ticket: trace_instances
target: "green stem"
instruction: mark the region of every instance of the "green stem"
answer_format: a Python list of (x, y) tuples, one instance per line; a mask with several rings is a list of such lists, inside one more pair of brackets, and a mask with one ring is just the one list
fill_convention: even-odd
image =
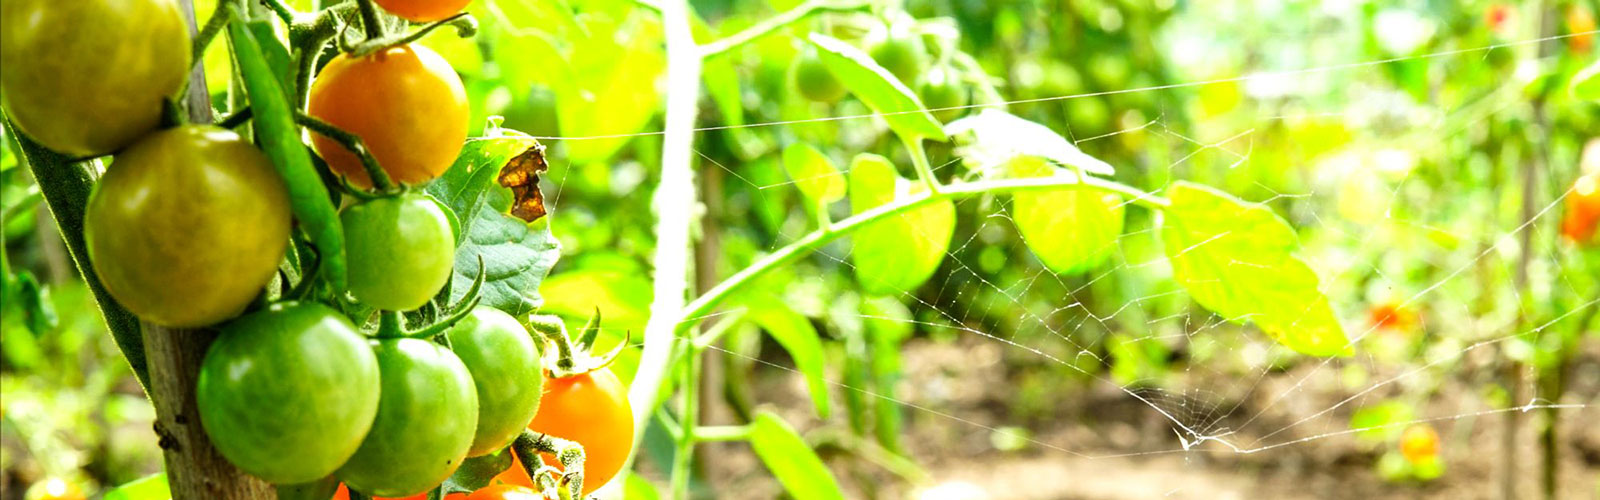
[(299, 15), (299, 13), (284, 3), (280, 0), (259, 0), (271, 10), (286, 24), (293, 24)]
[(919, 178), (930, 193), (939, 193), (940, 185), (932, 169), (920, 137), (901, 135), (902, 141), (910, 155)]
[(365, 35), (367, 40), (375, 40), (383, 37), (383, 28), (376, 8), (372, 0), (356, 0), (362, 21)]
[(7, 135), (18, 141), (24, 162), (32, 173), (72, 259), (96, 301), (115, 341), (127, 360), (141, 385), (149, 393), (150, 381), (139, 319), (116, 302), (103, 285), (89, 261), (84, 229), (85, 210), (98, 168), (98, 160), (76, 163), (66, 156), (53, 152), (17, 133), (8, 120), (3, 122)]
[(821, 0), (810, 0), (800, 5), (760, 22), (730, 36), (699, 46), (699, 51), (703, 59), (719, 55), (751, 42), (769, 33), (804, 19), (814, 13), (826, 11), (850, 11), (863, 10), (871, 6), (869, 2), (856, 0), (837, 1)]
[(207, 47), (224, 28), (231, 19), (232, 10), (222, 5), (218, 6), (193, 40), (190, 65), (191, 69), (202, 62)]
[(405, 335), (404, 329), (402, 322), (401, 312), (397, 311), (384, 310), (380, 312), (380, 322), (376, 336), (379, 338), (399, 338)]
[(710, 426), (698, 427), (695, 432), (694, 439), (698, 442), (745, 441), (750, 438), (753, 428), (747, 425), (742, 425), (738, 426)]
[(469, 38), (476, 34), (478, 27), (477, 20), (467, 13), (462, 12), (442, 20), (431, 23), (415, 31), (401, 35), (363, 40), (350, 48), (350, 57), (362, 57), (396, 46), (409, 44), (420, 40), (435, 30), (445, 26), (452, 26), (456, 28), (458, 37)]
[[(832, 241), (874, 222), (899, 215), (935, 202), (999, 193), (1048, 190), (1079, 186), (1119, 194), (1134, 204), (1154, 210), (1163, 210), (1171, 204), (1169, 200), (1117, 182), (1090, 177), (1080, 181), (1078, 177), (1047, 177), (997, 180), (951, 184), (934, 193), (925, 192), (880, 206), (839, 221), (827, 228), (816, 230), (781, 248), (722, 282), (688, 304), (676, 328), (679, 335), (688, 331), (734, 292), (771, 270), (791, 263)], [(715, 341), (703, 337), (697, 341)]]
[(389, 192), (394, 190), (396, 186), (379, 164), (359, 136), (311, 116), (297, 112), (295, 118), (296, 122), (314, 132), (329, 138), (339, 143), (358, 157), (377, 191), (382, 192)]
[(511, 446), (513, 452), (522, 463), (526, 473), (532, 478), (536, 479), (538, 470), (544, 464), (538, 453), (547, 453), (555, 456), (563, 471), (563, 477), (571, 497), (580, 499), (584, 474), (585, 452), (581, 445), (572, 441), (525, 429), (513, 442)]
[(671, 473), (671, 483), (674, 499), (689, 499), (689, 483), (696, 442), (699, 400), (698, 395), (698, 374), (702, 360), (699, 349), (687, 344), (682, 364), (684, 368), (683, 379), (681, 384), (679, 413), (681, 425), (678, 437), (674, 463)]
[(557, 351), (557, 358), (552, 372), (559, 373), (569, 373), (576, 368), (575, 352), (570, 336), (567, 332), (564, 324), (559, 317), (551, 315), (534, 315), (529, 317), (528, 327), (541, 335), (545, 341), (554, 345)]

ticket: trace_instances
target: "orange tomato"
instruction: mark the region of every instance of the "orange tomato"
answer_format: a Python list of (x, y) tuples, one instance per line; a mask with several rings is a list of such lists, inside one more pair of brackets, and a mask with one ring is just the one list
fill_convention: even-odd
[[(369, 151), (392, 180), (398, 183), (419, 184), (438, 177), (453, 164), (466, 139), (470, 109), (463, 84), (451, 66), (434, 51), (421, 45), (407, 44), (359, 58), (340, 55), (330, 61), (313, 82), (309, 93), (308, 114), (360, 137)], [(335, 141), (319, 134), (313, 134), (312, 145), (334, 171), (359, 187), (371, 187), (372, 183), (357, 156)]]
[(1562, 221), (1561, 234), (1567, 239), (1577, 244), (1583, 244), (1590, 241), (1595, 235), (1597, 226), (1600, 226), (1600, 173), (1579, 177), (1575, 182), (1571, 192), (1566, 197), (1566, 212)]
[(545, 500), (546, 497), (532, 489), (527, 487), (512, 485), (496, 485), (479, 489), (469, 496), (466, 500)]
[(1412, 330), (1416, 327), (1419, 321), (1415, 313), (1395, 302), (1386, 302), (1370, 306), (1368, 313), (1370, 321), (1377, 329), (1403, 332)]
[[(605, 484), (619, 473), (631, 450), (633, 435), (633, 421), (626, 388), (609, 369), (603, 368), (592, 372), (556, 379), (546, 379), (539, 412), (529, 425), (529, 429), (576, 442), (582, 445), (585, 451), (583, 495), (587, 495)], [(546, 454), (542, 457), (547, 464), (559, 467), (552, 456)]]
[(1438, 434), (1430, 425), (1424, 424), (1409, 426), (1400, 436), (1399, 448), (1402, 455), (1408, 461), (1414, 464), (1437, 458), (1440, 446), (1440, 439)]
[(1568, 37), (1569, 48), (1575, 52), (1586, 53), (1593, 47), (1595, 34), (1591, 33), (1596, 30), (1596, 22), (1593, 12), (1581, 5), (1574, 4), (1567, 8), (1565, 21), (1568, 34), (1584, 34)]
[(376, 4), (385, 10), (398, 16), (414, 22), (424, 23), (445, 19), (461, 11), (469, 4), (471, 0), (376, 0)]

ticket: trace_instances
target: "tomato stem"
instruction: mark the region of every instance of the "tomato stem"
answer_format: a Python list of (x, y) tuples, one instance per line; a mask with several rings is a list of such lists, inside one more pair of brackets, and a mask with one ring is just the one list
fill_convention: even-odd
[(333, 140), (357, 156), (360, 160), (376, 191), (385, 194), (392, 194), (397, 187), (381, 167), (375, 158), (359, 136), (313, 117), (302, 112), (296, 112), (295, 121), (310, 130)]
[(430, 23), (415, 31), (401, 35), (372, 38), (356, 43), (346, 50), (353, 57), (361, 57), (385, 50), (391, 47), (406, 45), (420, 40), (436, 29), (446, 26), (452, 26), (456, 28), (458, 37), (469, 38), (476, 35), (478, 27), (476, 19), (466, 12), (461, 12), (442, 20)]
[(553, 454), (563, 470), (562, 479), (568, 493), (562, 497), (581, 498), (585, 456), (584, 448), (576, 442), (524, 429), (521, 434), (513, 441), (511, 448), (516, 457), (522, 464), (529, 477), (535, 479), (539, 477), (543, 462), (539, 453)]
[(397, 338), (405, 336), (405, 332), (402, 323), (401, 313), (399, 311), (385, 310), (380, 312), (380, 320), (379, 327), (375, 335), (379, 338)]
[(751, 42), (767, 34), (802, 20), (815, 13), (831, 11), (845, 12), (866, 10), (871, 6), (871, 2), (860, 0), (833, 1), (827, 0), (810, 0), (794, 8), (769, 18), (727, 37), (698, 46), (700, 57), (707, 58), (721, 54)]
[(224, 28), (232, 18), (232, 9), (219, 6), (214, 11), (192, 42), (191, 61), (189, 66), (191, 70), (203, 61), (205, 51), (209, 45)]
[(377, 9), (371, 0), (357, 0), (357, 4), (360, 14), (367, 41), (382, 38), (383, 34), (383, 27)]

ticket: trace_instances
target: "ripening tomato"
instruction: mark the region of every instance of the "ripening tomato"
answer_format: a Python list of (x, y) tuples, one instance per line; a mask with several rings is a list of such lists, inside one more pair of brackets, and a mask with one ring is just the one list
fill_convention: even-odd
[(828, 103), (837, 102), (846, 95), (846, 89), (834, 74), (828, 69), (815, 48), (807, 46), (796, 57), (790, 69), (791, 78), (800, 95), (809, 100)]
[(1419, 321), (1415, 313), (1395, 302), (1386, 302), (1371, 306), (1368, 312), (1369, 320), (1377, 329), (1401, 332), (1406, 332), (1416, 328)]
[(230, 130), (212, 126), (190, 125), (153, 133), (124, 151), (94, 187), (85, 211), (84, 228), (90, 262), (111, 295), (132, 313), (152, 323), (176, 327), (195, 327), (213, 324), (238, 314), (256, 297), (275, 274), (288, 245), (291, 218), (287, 189), (265, 154)]
[(47, 148), (72, 156), (100, 155), (122, 149), (158, 126), (162, 115), (163, 98), (175, 94), (188, 76), (191, 49), (188, 29), (176, 0), (77, 0), (69, 2), (46, 0), (7, 0), (0, 4), (0, 91), (8, 115), (19, 130)]
[(1600, 227), (1600, 173), (1579, 177), (1575, 182), (1571, 192), (1566, 197), (1566, 212), (1562, 221), (1561, 234), (1567, 239), (1578, 244), (1585, 244), (1595, 236), (1597, 227)]
[(75, 483), (65, 479), (52, 477), (36, 483), (28, 489), (23, 497), (26, 500), (85, 500), (86, 497), (81, 488)]
[[(633, 418), (627, 398), (627, 389), (608, 367), (591, 372), (544, 381), (546, 388), (540, 403), (540, 410), (528, 428), (535, 431), (574, 441), (582, 445), (585, 451), (583, 494), (587, 495), (601, 487), (619, 473), (631, 450), (633, 435)], [(541, 456), (547, 464), (560, 467), (551, 455)]]
[(447, 18), (461, 11), (469, 4), (471, 0), (375, 0), (376, 4), (387, 11), (410, 21), (422, 23), (437, 21)]
[(1567, 38), (1568, 47), (1575, 52), (1586, 53), (1590, 51), (1594, 44), (1596, 21), (1593, 12), (1583, 5), (1579, 4), (1572, 4), (1567, 8), (1565, 19), (1567, 34), (1574, 35)]
[(450, 277), (454, 261), (454, 236), (447, 216), (435, 201), (425, 195), (412, 192), (396, 196), (378, 198), (347, 207), (340, 214), (346, 246), (349, 291), (358, 301), (379, 309), (404, 311), (418, 308), (428, 302), (444, 285)]
[(459, 358), (443, 346), (425, 340), (401, 338), (373, 340), (371, 344), (379, 366), (381, 386), (377, 414), (368, 433), (357, 451), (334, 475), (353, 489), (374, 495), (403, 497), (421, 493), (447, 479), (460, 465), (473, 441), (478, 411), (478, 403), (471, 376)]
[[(308, 114), (360, 137), (383, 170), (397, 183), (419, 184), (438, 177), (453, 164), (466, 139), (470, 110), (463, 83), (450, 65), (434, 51), (416, 43), (391, 48), (360, 58), (339, 55), (327, 64), (313, 82), (309, 93)], [(333, 171), (360, 187), (371, 187), (372, 183), (358, 157), (330, 138), (313, 134), (312, 145)]]
[(1401, 453), (1407, 461), (1415, 464), (1435, 459), (1438, 455), (1440, 444), (1440, 439), (1437, 433), (1430, 425), (1424, 424), (1410, 426), (1404, 430), (1400, 438), (1399, 447)]
[(226, 324), (205, 355), (197, 379), (196, 400), (202, 425), (218, 451), (242, 470), (270, 482), (282, 484), (306, 483), (327, 477), (353, 455), (371, 427), (378, 410), (380, 382), (378, 362), (362, 336), (346, 318), (326, 306), (314, 303), (279, 303)]
[(543, 495), (528, 487), (513, 485), (496, 485), (479, 489), (469, 496), (466, 500), (546, 500)]
[(475, 437), (468, 456), (479, 456), (503, 449), (513, 441), (533, 419), (538, 409), (542, 390), (542, 369), (540, 351), (529, 332), (511, 315), (488, 306), (479, 306), (446, 332), (451, 349), (463, 362), (472, 376), (479, 401), (478, 419)]

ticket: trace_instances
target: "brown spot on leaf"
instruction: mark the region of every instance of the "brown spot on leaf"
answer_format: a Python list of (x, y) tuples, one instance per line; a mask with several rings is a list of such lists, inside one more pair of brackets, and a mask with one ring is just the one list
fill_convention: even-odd
[(539, 175), (547, 171), (548, 167), (544, 154), (545, 146), (537, 143), (507, 162), (498, 175), (497, 181), (500, 185), (511, 189), (513, 193), (513, 201), (510, 211), (511, 215), (530, 223), (542, 217), (547, 213), (539, 186)]

